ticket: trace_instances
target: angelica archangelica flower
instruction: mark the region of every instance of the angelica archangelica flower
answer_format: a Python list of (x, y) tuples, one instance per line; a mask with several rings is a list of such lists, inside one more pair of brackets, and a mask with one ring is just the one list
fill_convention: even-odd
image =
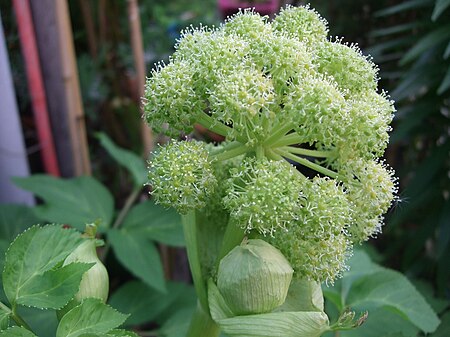
[[(393, 173), (380, 160), (388, 143), (390, 126), (395, 109), (388, 95), (378, 88), (378, 67), (356, 46), (327, 38), (328, 30), (326, 21), (310, 8), (287, 6), (271, 21), (250, 10), (241, 11), (217, 28), (189, 28), (184, 32), (168, 65), (159, 65), (147, 82), (144, 103), (146, 121), (158, 131), (173, 136), (180, 132), (189, 132), (196, 123), (225, 137), (224, 145), (203, 147), (194, 142), (173, 142), (153, 159), (150, 176), (156, 200), (183, 213), (196, 208), (212, 226), (221, 226), (227, 221), (224, 237), (233, 232), (230, 228), (236, 228), (246, 235), (258, 237), (270, 242), (286, 256), (295, 271), (294, 277), (332, 283), (346, 268), (346, 259), (351, 253), (353, 243), (364, 241), (380, 232), (384, 214), (395, 196), (396, 188)], [(224, 238), (225, 245), (235, 241)]]
[(193, 141), (173, 141), (169, 145), (159, 148), (159, 151), (155, 153), (150, 164), (150, 170), (148, 176), (149, 182), (153, 188), (152, 192), (157, 201), (166, 206), (173, 206), (179, 213), (183, 214), (190, 210), (203, 207), (207, 201), (208, 197), (212, 194), (217, 183), (216, 177), (214, 176), (212, 165), (205, 147), (204, 143)]

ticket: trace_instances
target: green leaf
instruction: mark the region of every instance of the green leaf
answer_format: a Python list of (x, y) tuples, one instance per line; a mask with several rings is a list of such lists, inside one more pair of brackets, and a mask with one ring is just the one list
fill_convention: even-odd
[(238, 316), (221, 320), (218, 322), (223, 332), (230, 336), (249, 337), (271, 337), (275, 336), (292, 337), (319, 337), (329, 329), (328, 318), (324, 312), (278, 312), (265, 314)]
[(127, 169), (131, 174), (134, 180), (135, 186), (142, 186), (147, 180), (147, 169), (144, 160), (140, 157), (134, 153), (130, 151), (119, 147), (104, 133), (98, 133), (97, 137), (100, 141), (101, 144), (116, 161)]
[(5, 268), (3, 274), (3, 282), (5, 293), (11, 304), (15, 303), (17, 299), (21, 297), (23, 289), (29, 282), (33, 282), (37, 276), (41, 275), (53, 268), (65, 258), (71, 252), (79, 245), (82, 239), (80, 235), (77, 231), (70, 229), (64, 229), (58, 226), (52, 225), (50, 226), (40, 227), (36, 226), (32, 227), (17, 237), (13, 242), (7, 252), (5, 262)]
[(423, 53), (428, 50), (434, 47), (440, 43), (450, 38), (450, 25), (445, 25), (440, 28), (432, 31), (419, 40), (402, 58), (399, 63), (403, 65), (415, 59)]
[(448, 333), (450, 330), (450, 311), (448, 311), (441, 317), (442, 322), (440, 326), (438, 328), (431, 336), (432, 337), (448, 337)]
[(4, 307), (0, 307), (0, 330), (4, 330), (4, 329), (8, 328), (10, 319), (11, 311), (6, 311), (2, 308)]
[(40, 219), (36, 217), (35, 213), (34, 213), (32, 208), (26, 206), (13, 204), (0, 204), (0, 238), (9, 242), (13, 241), (15, 237), (26, 229), (34, 225), (39, 223)]
[(20, 306), (16, 309), (21, 318), (30, 326), (33, 333), (40, 337), (47, 336), (54, 336), (58, 323), (58, 321), (54, 310), (45, 310), (29, 307)]
[(353, 330), (346, 331), (342, 331), (338, 334), (343, 337), (374, 337), (387, 336), (396, 333), (401, 335), (399, 336), (417, 336), (418, 330), (413, 324), (394, 312), (385, 308), (378, 308), (370, 311), (367, 319), (363, 325)]
[(449, 42), (444, 52), (444, 56), (443, 54), (444, 59), (447, 59), (450, 55), (450, 42)]
[(122, 226), (126, 231), (172, 246), (184, 246), (184, 241), (183, 230), (181, 220), (181, 216), (173, 209), (167, 209), (159, 205), (156, 205), (152, 200), (148, 200), (133, 207), (127, 215), (123, 222)]
[(88, 298), (64, 315), (59, 324), (56, 333), (56, 337), (76, 337), (88, 334), (105, 334), (121, 325), (126, 319), (128, 315), (122, 314), (111, 307), (103, 303), (99, 299)]
[(175, 302), (176, 298), (181, 296), (190, 290), (186, 284), (170, 282), (167, 285), (167, 293), (163, 294), (143, 283), (138, 281), (131, 281), (119, 288), (111, 297), (109, 301), (110, 305), (122, 312), (129, 313), (130, 316), (125, 323), (126, 326), (133, 326), (142, 324), (153, 320)]
[(44, 200), (45, 204), (36, 208), (36, 214), (40, 217), (52, 222), (69, 224), (81, 230), (84, 229), (85, 224), (99, 221), (99, 229), (103, 230), (108, 227), (112, 220), (114, 209), (114, 203), (113, 198), (109, 191), (99, 182), (95, 179), (87, 176), (70, 179), (61, 179), (45, 175), (36, 175), (26, 178), (14, 178), (15, 184), (22, 188), (32, 192)]
[(401, 273), (384, 268), (369, 275), (363, 277), (354, 282), (348, 296), (346, 304), (350, 306), (354, 309), (367, 310), (374, 308), (386, 307), (398, 313), (422, 330), (427, 333), (433, 332), (439, 324), (439, 319), (420, 293), (415, 288)]
[(409, 31), (420, 26), (420, 22), (411, 22), (409, 23), (392, 26), (391, 27), (374, 30), (369, 34), (372, 37), (381, 37), (393, 34), (400, 33), (407, 31)]
[(444, 206), (443, 206), (439, 221), (439, 232), (437, 242), (437, 254), (440, 258), (444, 253), (450, 241), (450, 200), (447, 200)]
[(409, 1), (405, 1), (400, 3), (400, 4), (392, 6), (376, 12), (374, 13), (376, 17), (386, 16), (402, 12), (408, 10), (415, 9), (428, 6), (432, 4), (435, 0), (411, 0)]
[(15, 326), (3, 331), (0, 331), (0, 337), (38, 337), (28, 330), (24, 328)]
[(116, 329), (109, 331), (107, 334), (108, 337), (110, 336), (113, 337), (138, 337), (140, 336), (131, 331), (127, 331), (122, 329)]
[(432, 20), (435, 21), (439, 18), (439, 17), (450, 5), (450, 0), (437, 0), (432, 14)]
[(166, 290), (162, 266), (158, 252), (154, 244), (138, 234), (130, 233), (124, 229), (120, 230), (113, 229), (108, 231), (108, 238), (114, 250), (116, 256), (123, 266), (129, 270), (133, 274), (139, 278), (149, 286), (161, 292), (165, 292)]
[(158, 335), (166, 337), (186, 337), (190, 323), (190, 320), (195, 310), (195, 306), (192, 307), (183, 307), (182, 309), (178, 310), (169, 317), (163, 324), (158, 331)]
[(438, 94), (441, 95), (447, 90), (450, 88), (450, 67), (449, 67), (444, 77), (444, 78), (440, 84), (440, 85), (437, 91)]
[(392, 97), (397, 101), (403, 100), (420, 94), (422, 89), (433, 86), (438, 84), (437, 81), (441, 78), (442, 74), (440, 69), (433, 64), (425, 62), (425, 63), (413, 68), (415, 69), (406, 73), (406, 74), (391, 93)]
[(30, 306), (43, 309), (59, 309), (69, 302), (78, 291), (83, 274), (95, 264), (77, 263), (73, 263), (57, 269), (48, 270), (43, 274), (38, 274), (32, 277), (21, 287), (16, 296), (16, 303), (21, 305)]

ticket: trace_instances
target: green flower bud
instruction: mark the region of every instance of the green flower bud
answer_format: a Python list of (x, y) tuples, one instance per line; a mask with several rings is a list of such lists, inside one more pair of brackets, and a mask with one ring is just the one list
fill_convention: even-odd
[(331, 76), (337, 83), (340, 90), (349, 96), (354, 95), (367, 90), (376, 90), (377, 86), (377, 80), (378, 68), (368, 57), (364, 56), (359, 48), (355, 44), (349, 45), (343, 44), (341, 40), (334, 42), (326, 41), (317, 45), (315, 51), (317, 57), (313, 59), (314, 63), (318, 66), (318, 71), (323, 74)]
[(109, 289), (109, 280), (108, 273), (105, 267), (98, 257), (96, 250), (96, 240), (92, 238), (86, 238), (72, 253), (68, 255), (63, 264), (64, 266), (69, 264), (78, 262), (85, 263), (95, 263), (83, 276), (80, 285), (79, 290), (71, 301), (62, 309), (57, 312), (58, 319), (61, 319), (64, 314), (87, 298), (96, 298), (105, 303), (108, 297)]
[(272, 237), (268, 238), (269, 242), (279, 249), (291, 264), (295, 271), (294, 278), (312, 280), (320, 282), (325, 281), (332, 284), (336, 278), (340, 276), (346, 268), (346, 261), (351, 251), (351, 244), (346, 231), (351, 220), (351, 206), (342, 187), (332, 179), (315, 177), (312, 181), (305, 182), (301, 192), (302, 196), (298, 210), (298, 220), (289, 223), (285, 231), (281, 231)]
[(243, 242), (240, 246), (235, 247), (232, 251), (221, 260), (218, 271), (217, 282), (217, 287), (230, 308), (235, 315), (257, 314), (270, 312), (284, 303), (293, 274), (293, 270), (288, 262), (281, 252), (263, 240), (256, 239)]
[(284, 9), (282, 9), (273, 22), (273, 26), (274, 30), (280, 31), (288, 34), (307, 44), (312, 44), (321, 41), (325, 41), (328, 33), (328, 22), (320, 16), (321, 15), (314, 10), (309, 8), (309, 6), (299, 7), (288, 6)]
[(174, 207), (179, 213), (184, 214), (193, 209), (204, 207), (208, 198), (214, 191), (217, 181), (213, 173), (213, 168), (204, 143), (193, 141), (174, 141), (166, 146), (160, 148), (159, 152), (155, 154), (150, 163), (150, 170), (148, 175), (149, 183), (153, 189), (152, 194), (155, 198), (157, 202), (169, 207)]
[(300, 183), (298, 175), (293, 167), (285, 162), (281, 161), (259, 160), (252, 158), (246, 158), (242, 163), (240, 167), (232, 170), (231, 177), (228, 181), (229, 188), (227, 195), (223, 200), (225, 208), (229, 210), (231, 219), (237, 225), (249, 232), (255, 230), (264, 235), (272, 235), (279, 230), (283, 231), (288, 223), (296, 219), (296, 208), (298, 207), (299, 189)]

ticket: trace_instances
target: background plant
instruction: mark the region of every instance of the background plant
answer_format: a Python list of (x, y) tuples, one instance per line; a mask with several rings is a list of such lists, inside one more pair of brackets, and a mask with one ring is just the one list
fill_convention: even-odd
[[(123, 208), (116, 212), (114, 208), (114, 198), (105, 186), (93, 177), (82, 177), (71, 179), (60, 179), (44, 175), (35, 175), (28, 178), (16, 179), (16, 184), (34, 193), (43, 200), (42, 204), (33, 208), (16, 205), (1, 205), (0, 209), (1, 247), (4, 254), (9, 243), (23, 230), (36, 223), (49, 222), (61, 223), (79, 229), (83, 229), (85, 223), (97, 222), (99, 228), (99, 232), (106, 242), (106, 246), (100, 249), (99, 254), (108, 267), (112, 279), (110, 303), (122, 312), (132, 315), (124, 322), (124, 326), (140, 331), (148, 329), (147, 324), (156, 320), (161, 328), (153, 333), (164, 336), (183, 336), (188, 321), (186, 315), (195, 309), (195, 294), (189, 286), (180, 282), (166, 281), (158, 248), (160, 244), (180, 247), (184, 245), (180, 217), (174, 212), (156, 205), (150, 200), (138, 201), (143, 189), (142, 182), (146, 180), (146, 170), (144, 162), (140, 157), (129, 151), (118, 147), (104, 134), (99, 134), (99, 139), (112, 156), (127, 169), (134, 182), (134, 189), (127, 199)], [(55, 312), (26, 309), (23, 314), (33, 327), (39, 336), (51, 336), (57, 324)]]

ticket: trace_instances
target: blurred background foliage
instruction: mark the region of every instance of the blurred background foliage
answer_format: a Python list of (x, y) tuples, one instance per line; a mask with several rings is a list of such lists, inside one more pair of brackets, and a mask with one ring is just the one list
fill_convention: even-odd
[[(357, 42), (365, 54), (370, 54), (380, 67), (381, 87), (387, 90), (396, 102), (397, 112), (386, 160), (396, 170), (400, 185), (399, 198), (388, 215), (383, 234), (364, 247), (377, 263), (399, 270), (411, 279), (432, 298), (436, 296), (447, 301), (446, 305), (441, 305), (441, 313), (447, 308), (450, 294), (450, 116), (450, 0), (311, 0), (311, 5), (329, 21), (331, 36), (345, 36), (344, 41)], [(126, 0), (92, 1), (89, 7), (94, 33), (88, 31), (81, 1), (69, 1), (72, 20), (80, 81), (86, 118), (91, 157), (95, 175), (111, 189), (118, 204), (123, 204), (131, 189), (130, 176), (113, 161), (95, 136), (99, 131), (108, 134), (115, 143), (124, 148), (139, 153), (141, 149), (139, 130), (139, 99), (135, 97), (132, 51), (129, 39), (129, 29), (126, 16)], [(139, 1), (147, 74), (158, 60), (168, 61), (180, 30), (192, 24), (218, 25), (220, 18), (215, 0)], [(2, 15), (22, 120), (29, 148), (36, 143), (18, 37), (11, 5), (3, 1)], [(38, 158), (31, 157), (32, 171), (36, 173), (42, 170)]]

